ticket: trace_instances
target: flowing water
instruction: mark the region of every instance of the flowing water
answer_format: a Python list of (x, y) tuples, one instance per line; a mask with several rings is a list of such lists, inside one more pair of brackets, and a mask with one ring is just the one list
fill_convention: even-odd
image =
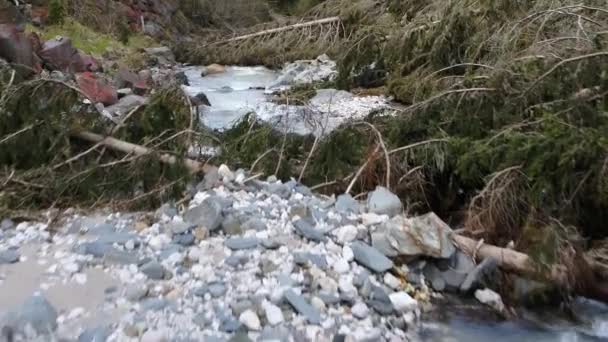
[[(516, 341), (549, 342), (555, 341), (564, 342), (579, 342), (608, 341), (608, 306), (585, 299), (577, 299), (572, 306), (572, 318), (566, 319), (557, 313), (558, 309), (545, 309), (540, 312), (523, 312), (519, 318), (505, 321), (493, 318), (493, 314), (477, 303), (469, 303), (464, 311), (460, 305), (438, 305), (442, 314), (438, 317), (428, 318), (422, 322), (420, 336), (423, 341), (505, 342)], [(247, 113), (254, 112), (264, 120), (271, 121), (275, 118), (284, 116), (285, 106), (278, 106), (270, 103), (265, 88), (279, 77), (280, 73), (261, 67), (228, 67), (225, 73), (201, 77), (201, 68), (191, 67), (184, 70), (190, 82), (190, 87), (185, 87), (187, 92), (193, 95), (203, 91), (208, 97), (211, 107), (204, 106), (202, 120), (205, 125), (213, 129), (226, 129)], [(288, 124), (297, 128), (295, 130), (304, 132), (311, 129), (300, 122)], [(357, 108), (348, 108), (353, 112), (357, 112)], [(338, 124), (340, 120), (335, 120), (334, 126)]]

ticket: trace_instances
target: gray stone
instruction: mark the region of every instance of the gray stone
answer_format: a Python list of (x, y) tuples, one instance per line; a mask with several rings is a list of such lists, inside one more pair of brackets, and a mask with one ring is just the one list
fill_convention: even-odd
[(75, 247), (75, 252), (85, 255), (92, 255), (93, 257), (100, 258), (104, 257), (105, 254), (112, 250), (117, 250), (110, 245), (98, 242), (97, 240), (93, 242), (89, 242), (80, 244)]
[(377, 186), (375, 190), (368, 195), (367, 205), (370, 212), (382, 215), (387, 215), (391, 217), (395, 216), (401, 213), (403, 209), (401, 201), (398, 197), (389, 190), (381, 186)]
[(174, 234), (178, 235), (179, 234), (183, 234), (192, 230), (195, 226), (191, 224), (184, 222), (176, 222), (172, 221), (166, 226), (171, 233)]
[(129, 300), (135, 302), (140, 300), (147, 296), (148, 292), (148, 288), (146, 286), (138, 285), (130, 285), (125, 291), (125, 297)]
[(282, 245), (281, 243), (273, 239), (265, 239), (261, 241), (261, 245), (265, 248), (271, 250), (275, 250), (281, 247)]
[(450, 238), (452, 232), (451, 228), (433, 213), (411, 218), (407, 218), (403, 216), (397, 216), (382, 225), (383, 226), (372, 234), (372, 245), (378, 249), (384, 254), (390, 257), (403, 256), (427, 256), (437, 258), (450, 258), (456, 250)]
[(429, 281), (432, 287), (436, 291), (443, 291), (446, 286), (445, 280), (444, 280), (440, 271), (435, 265), (430, 263), (425, 267), (424, 272), (425, 278)]
[(323, 232), (314, 228), (309, 222), (303, 219), (299, 219), (293, 223), (296, 233), (312, 241), (319, 242), (325, 242), (326, 238)]
[(104, 244), (114, 244), (123, 245), (130, 241), (134, 242), (135, 247), (139, 246), (140, 242), (138, 237), (134, 234), (130, 233), (118, 232), (114, 232), (114, 233), (103, 235), (98, 238), (96, 242)]
[(211, 297), (217, 298), (222, 296), (227, 292), (227, 288), (224, 283), (218, 282), (215, 282), (208, 284), (207, 287), (208, 292), (213, 296)]
[(254, 308), (254, 303), (251, 301), (247, 299), (244, 300), (235, 302), (230, 305), (233, 313), (235, 316), (239, 316), (244, 312), (247, 310)]
[(466, 273), (462, 273), (454, 269), (449, 269), (441, 273), (442, 278), (445, 282), (446, 288), (451, 291), (458, 290), (468, 275)]
[(266, 190), (271, 194), (275, 194), (280, 197), (286, 199), (290, 197), (291, 195), (291, 189), (287, 185), (277, 182), (275, 183), (271, 183), (266, 186)]
[(165, 246), (164, 247), (161, 251), (159, 255), (159, 259), (164, 260), (168, 259), (170, 256), (176, 253), (181, 253), (182, 249), (183, 251), (183, 246), (179, 244), (173, 243), (172, 243)]
[(222, 178), (218, 171), (218, 167), (211, 167), (210, 169), (205, 175), (202, 182), (198, 184), (197, 189), (200, 191), (204, 191), (209, 190), (213, 188), (217, 185), (221, 183)]
[(116, 249), (117, 248), (108, 248), (103, 256), (104, 263), (108, 264), (119, 265), (129, 265), (134, 264), (136, 265), (140, 263), (138, 257), (134, 254)]
[(168, 307), (170, 305), (170, 301), (166, 300), (167, 299), (153, 298), (148, 298), (141, 302), (141, 307), (143, 311), (161, 311)]
[(158, 219), (162, 218), (163, 215), (172, 218), (178, 215), (178, 212), (174, 205), (170, 203), (164, 203), (160, 208), (156, 210), (155, 215), (156, 218)]
[(219, 330), (228, 333), (233, 333), (239, 330), (242, 326), (242, 325), (238, 320), (233, 317), (229, 317), (221, 321), (219, 328)]
[(140, 267), (140, 271), (144, 274), (150, 279), (155, 280), (160, 280), (164, 279), (165, 274), (165, 270), (163, 266), (159, 263), (155, 261), (152, 261), (147, 263)]
[(291, 335), (291, 330), (286, 327), (280, 325), (275, 327), (268, 326), (264, 327), (258, 340), (260, 342), (289, 342)]
[(137, 107), (145, 104), (149, 101), (147, 98), (137, 95), (131, 94), (133, 95), (127, 95), (121, 98), (120, 98), (118, 102), (105, 108), (105, 110), (113, 116), (121, 117), (126, 115)]
[(343, 213), (358, 213), (360, 210), (360, 206), (359, 202), (354, 199), (350, 194), (343, 194), (338, 196), (335, 205), (336, 210)]
[(182, 246), (187, 247), (194, 245), (195, 239), (194, 235), (190, 233), (185, 233), (187, 234), (182, 234), (174, 236), (173, 238), (173, 242)]
[(227, 235), (239, 235), (243, 234), (243, 230), (241, 224), (241, 223), (238, 218), (237, 218), (233, 215), (229, 215), (223, 220), (222, 224), (222, 228), (223, 232)]
[(219, 228), (223, 218), (222, 211), (223, 207), (221, 201), (216, 197), (209, 197), (203, 201), (200, 205), (186, 211), (184, 215), (184, 220), (199, 227), (204, 227), (209, 231), (213, 231)]
[(232, 238), (225, 240), (224, 244), (229, 248), (232, 250), (238, 250), (251, 249), (256, 248), (259, 244), (260, 243), (259, 239), (255, 238)]
[(297, 185), (294, 190), (298, 193), (299, 193), (305, 196), (313, 196), (313, 194), (309, 187), (302, 185)]
[(326, 258), (322, 255), (305, 252), (297, 252), (293, 254), (295, 263), (301, 266), (306, 265), (310, 262), (312, 264), (324, 270), (328, 268), (328, 264)]
[(340, 296), (336, 293), (332, 293), (325, 291), (320, 291), (317, 295), (317, 297), (323, 301), (327, 306), (331, 306), (340, 303)]
[(9, 218), (6, 218), (2, 220), (0, 224), (0, 230), (7, 230), (12, 229), (15, 225), (13, 221)]
[(114, 234), (116, 230), (116, 228), (114, 225), (106, 223), (100, 223), (102, 224), (97, 224), (87, 229), (87, 233), (94, 235), (101, 236)]
[(247, 333), (243, 332), (239, 332), (229, 339), (228, 342), (252, 342), (252, 340), (248, 337)]
[(109, 327), (101, 327), (97, 327), (88, 329), (84, 331), (80, 334), (78, 338), (78, 342), (105, 342), (109, 337), (113, 333)]
[(394, 313), (394, 307), (387, 293), (379, 286), (371, 285), (371, 290), (367, 297), (366, 303), (371, 307), (377, 312), (382, 315), (390, 315)]
[(317, 325), (321, 324), (321, 316), (320, 312), (305, 300), (301, 295), (297, 295), (292, 289), (285, 291), (284, 296), (285, 300), (300, 314), (304, 316), (309, 323)]
[(54, 307), (48, 302), (46, 298), (40, 295), (34, 295), (27, 299), (22, 305), (19, 311), (13, 317), (15, 318), (14, 325), (17, 327), (18, 331), (23, 331), (28, 325), (38, 334), (47, 334), (56, 330), (58, 314)]
[(497, 264), (496, 260), (492, 258), (485, 258), (481, 263), (477, 265), (474, 270), (469, 273), (463, 282), (460, 287), (460, 291), (464, 292), (468, 292), (472, 290), (481, 285), (483, 278), (487, 276), (496, 270)]
[(259, 231), (263, 231), (267, 230), (267, 226), (261, 219), (257, 218), (254, 217), (247, 220), (242, 224), (242, 228), (244, 231), (251, 230)]
[(353, 252), (355, 260), (362, 265), (376, 272), (384, 272), (390, 269), (394, 266), (393, 262), (375, 248), (364, 243), (359, 241), (356, 241), (350, 245)]
[(10, 264), (18, 262), (20, 258), (20, 253), (16, 250), (12, 249), (8, 249), (6, 250), (0, 251), (0, 264)]
[(187, 77), (185, 73), (186, 72), (180, 71), (176, 73), (175, 73), (174, 77), (178, 85), (183, 85), (188, 86), (190, 85)]
[(233, 254), (225, 259), (225, 264), (236, 268), (237, 267), (246, 264), (250, 258), (246, 255), (237, 255)]

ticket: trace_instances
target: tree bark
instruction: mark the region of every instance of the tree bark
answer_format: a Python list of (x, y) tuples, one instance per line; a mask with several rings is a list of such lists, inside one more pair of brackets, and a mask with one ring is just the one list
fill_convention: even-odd
[(574, 266), (569, 269), (563, 265), (554, 265), (549, 268), (542, 268), (538, 265), (526, 254), (512, 250), (491, 245), (483, 244), (478, 248), (478, 241), (460, 235), (454, 234), (451, 239), (457, 247), (464, 252), (481, 260), (489, 257), (494, 259), (500, 267), (507, 271), (520, 274), (527, 277), (549, 281), (563, 288), (571, 289), (578, 294), (593, 299), (608, 303), (608, 286), (597, 278), (592, 266), (579, 254), (575, 257)]
[[(151, 154), (155, 154), (155, 151), (146, 147), (117, 139), (111, 137), (107, 137), (87, 131), (72, 133), (74, 137), (94, 143), (98, 143), (113, 150), (128, 153), (132, 153), (139, 156)], [(174, 165), (179, 162), (182, 162), (187, 169), (192, 173), (203, 172), (207, 173), (210, 169), (210, 166), (187, 158), (180, 159), (175, 156), (168, 154), (158, 154), (158, 159), (163, 163)]]
[(340, 21), (340, 17), (331, 17), (297, 24), (296, 24), (283, 27), (265, 30), (250, 34), (244, 35), (213, 43), (211, 45), (215, 44), (219, 44), (248, 39), (251, 38), (261, 36), (268, 34), (276, 33), (308, 27), (316, 25), (321, 25)]

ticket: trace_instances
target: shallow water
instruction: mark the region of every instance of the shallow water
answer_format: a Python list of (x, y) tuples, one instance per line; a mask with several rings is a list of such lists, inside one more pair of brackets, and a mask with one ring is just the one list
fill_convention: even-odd
[(420, 337), (422, 341), (439, 342), (455, 341), (476, 342), (512, 342), (524, 341), (539, 342), (585, 342), (608, 341), (608, 305), (582, 298), (577, 298), (571, 308), (571, 315), (568, 319), (558, 308), (544, 308), (537, 311), (519, 310), (518, 318), (510, 320), (500, 320), (495, 318), (493, 313), (473, 302), (466, 305), (466, 309), (453, 305), (442, 306), (440, 317), (432, 317), (423, 322)]
[(265, 88), (278, 78), (278, 73), (264, 67), (227, 67), (225, 73), (210, 75), (201, 78), (202, 67), (190, 67), (184, 70), (191, 86), (184, 87), (190, 95), (195, 95), (200, 92), (204, 92), (211, 103), (211, 107), (203, 106), (202, 111), (202, 121), (204, 125), (212, 129), (224, 129), (231, 126), (236, 121), (249, 112), (255, 111), (262, 104), (266, 102)]

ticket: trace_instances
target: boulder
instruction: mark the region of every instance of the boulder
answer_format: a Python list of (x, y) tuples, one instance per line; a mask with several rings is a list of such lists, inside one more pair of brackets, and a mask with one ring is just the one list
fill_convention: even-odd
[(79, 87), (90, 99), (96, 103), (101, 103), (108, 106), (118, 102), (118, 96), (116, 90), (104, 81), (98, 78), (92, 72), (84, 72), (76, 76), (76, 80)]
[(192, 97), (191, 95), (190, 100), (194, 106), (199, 106), (203, 105), (207, 106), (211, 106), (211, 105), (205, 93), (201, 92)]
[(36, 36), (32, 34), (29, 35), (19, 30), (17, 26), (14, 25), (0, 24), (0, 57), (11, 63), (23, 65), (33, 69), (38, 72), (41, 71), (41, 66), (39, 58), (35, 55), (36, 47)]
[(367, 202), (368, 210), (372, 213), (383, 215), (387, 215), (390, 217), (400, 214), (402, 211), (402, 204), (399, 198), (389, 190), (386, 187), (378, 186), (375, 190), (369, 194)]
[(58, 37), (47, 41), (42, 46), (42, 48), (39, 54), (46, 66), (52, 70), (58, 70), (66, 72), (74, 73), (90, 71), (95, 71), (100, 69), (99, 64), (93, 57), (86, 55), (81, 55), (77, 49), (73, 46), (70, 38)]
[[(147, 54), (152, 56), (157, 59), (159, 64), (171, 64), (175, 63), (175, 57), (171, 49), (165, 46), (150, 48), (143, 49)], [(146, 28), (151, 30), (154, 28), (148, 27)]]
[(147, 103), (148, 99), (144, 97), (137, 95), (128, 95), (121, 98), (118, 102), (113, 105), (106, 107), (105, 110), (113, 116), (117, 116), (121, 117), (127, 114), (137, 107)]
[(390, 269), (394, 266), (393, 262), (385, 256), (379, 251), (375, 248), (364, 243), (360, 241), (356, 241), (350, 246), (354, 254), (354, 258), (357, 262), (366, 267), (374, 271), (379, 273), (384, 272)]
[(134, 73), (124, 67), (120, 67), (116, 75), (116, 86), (119, 88), (131, 88), (136, 95), (143, 95), (149, 91), (149, 87), (145, 79)]
[(437, 258), (450, 258), (456, 250), (451, 241), (450, 236), (452, 232), (451, 228), (433, 213), (411, 218), (407, 218), (403, 216), (397, 216), (382, 225), (382, 227), (372, 234), (372, 245), (382, 252), (385, 255), (390, 257), (403, 256), (427, 256)]
[(218, 64), (211, 64), (205, 67), (204, 67), (201, 73), (201, 76), (206, 76), (216, 74), (224, 73), (227, 69), (223, 66)]

